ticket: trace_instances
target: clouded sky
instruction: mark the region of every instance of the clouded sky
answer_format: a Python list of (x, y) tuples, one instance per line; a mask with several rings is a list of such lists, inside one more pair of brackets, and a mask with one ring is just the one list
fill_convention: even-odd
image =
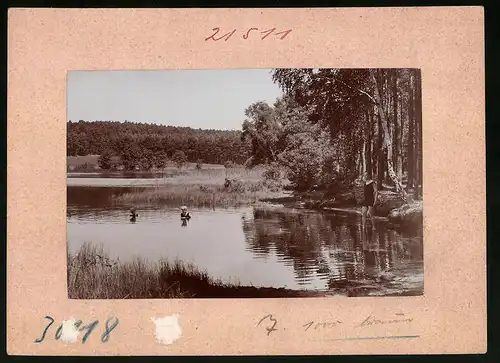
[(228, 129), (240, 129), (245, 118), (244, 111), (251, 103), (258, 101), (266, 101), (271, 104), (281, 95), (281, 91), (277, 85), (272, 82), (269, 68), (255, 70), (197, 70), (177, 71), (173, 70), (163, 71), (72, 71), (68, 73), (67, 89), (68, 97), (68, 120), (76, 121), (80, 120), (125, 121), (143, 122), (179, 126), (189, 126), (195, 128)]

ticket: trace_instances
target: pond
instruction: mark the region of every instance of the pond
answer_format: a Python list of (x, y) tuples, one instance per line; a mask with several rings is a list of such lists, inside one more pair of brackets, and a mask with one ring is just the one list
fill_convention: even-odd
[[(179, 206), (162, 205), (137, 210), (138, 216), (134, 223), (129, 220), (129, 208), (112, 203), (111, 196), (137, 189), (111, 183), (108, 179), (98, 178), (109, 182), (101, 186), (77, 185), (68, 182), (67, 234), (69, 253), (76, 253), (82, 244), (86, 242), (103, 246), (104, 250), (121, 261), (129, 261), (137, 257), (150, 261), (156, 261), (161, 258), (192, 263), (199, 268), (207, 271), (212, 277), (249, 286), (315, 290), (337, 293), (351, 287), (362, 287), (347, 295), (352, 296), (377, 295), (419, 295), (423, 293), (423, 231), (401, 232), (388, 228), (387, 222), (378, 220), (362, 225), (360, 216), (340, 213), (324, 213), (280, 206), (252, 207), (225, 209), (205, 209), (189, 208), (193, 218), (185, 227), (181, 224)], [(136, 185), (142, 185), (140, 180), (128, 179)]]

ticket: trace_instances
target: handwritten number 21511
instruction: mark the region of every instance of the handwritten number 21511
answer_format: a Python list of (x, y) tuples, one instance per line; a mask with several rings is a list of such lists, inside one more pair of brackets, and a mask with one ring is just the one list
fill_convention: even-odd
[[(90, 335), (98, 325), (100, 321), (96, 320), (89, 324), (82, 326), (83, 322), (79, 320), (74, 323), (75, 328), (81, 332), (86, 331), (82, 339), (82, 343), (86, 343), (86, 342)], [(101, 337), (101, 342), (105, 343), (109, 340), (110, 334), (116, 327), (119, 323), (119, 320), (116, 318), (109, 318), (105, 324), (105, 330)], [(54, 322), (53, 318), (49, 316), (45, 316), (45, 319), (50, 320), (43, 331), (41, 336), (35, 340), (35, 343), (40, 343), (44, 341), (47, 332)], [(62, 337), (63, 324), (61, 324), (56, 331), (55, 335), (55, 339), (58, 340)], [(114, 319), (113, 323), (111, 325), (110, 322)]]
[[(220, 29), (221, 28), (217, 27), (212, 29), (213, 34), (205, 38), (205, 41), (213, 40), (214, 41), (218, 41), (224, 39), (225, 42), (230, 38), (236, 33), (237, 29), (233, 29), (232, 31), (219, 35)], [(259, 33), (265, 35), (260, 38), (263, 40), (271, 35), (280, 36), (279, 39), (283, 40), (293, 29), (284, 30), (286, 31), (281, 31), (274, 33), (277, 29), (275, 28), (264, 30)], [(252, 32), (259, 32), (259, 28), (252, 27), (247, 30), (242, 36), (245, 40), (249, 38)]]

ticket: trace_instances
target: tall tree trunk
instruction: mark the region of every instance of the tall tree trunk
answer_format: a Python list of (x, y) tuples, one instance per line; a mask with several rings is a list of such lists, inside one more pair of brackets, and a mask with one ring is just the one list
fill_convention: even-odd
[(413, 188), (414, 182), (414, 121), (413, 110), (414, 106), (413, 85), (413, 76), (410, 75), (409, 97), (408, 108), (408, 122), (409, 128), (408, 135), (407, 166), (408, 173), (407, 182), (407, 191), (409, 192), (410, 189)]
[(398, 141), (399, 147), (398, 145), (399, 152), (397, 169), (399, 170), (400, 174), (400, 178), (402, 181), (403, 173), (403, 157), (404, 151), (403, 149), (404, 131), (403, 106), (402, 104), (403, 98), (402, 93), (398, 99), (400, 100), (400, 101), (398, 109), (398, 116), (399, 114), (398, 120), (399, 130)]
[(393, 112), (394, 132), (393, 136), (394, 144), (394, 160), (393, 160), (395, 167), (397, 176), (399, 180), (402, 180), (402, 168), (401, 145), (400, 139), (401, 131), (401, 122), (399, 117), (398, 119), (398, 113), (399, 109), (398, 104), (398, 77), (397, 70), (394, 70), (392, 83), (393, 99)]
[[(390, 119), (387, 115), (390, 115), (391, 105), (391, 94), (389, 91), (389, 77), (390, 75), (389, 70), (381, 69), (379, 72), (382, 82), (379, 82), (380, 87), (379, 90), (379, 95), (381, 100), (382, 108), (386, 116), (388, 133), (388, 137), (392, 139), (392, 123)], [(389, 186), (392, 182), (391, 178), (390, 178), (388, 169), (386, 167), (385, 172), (385, 183)], [(384, 157), (385, 157), (384, 165), (386, 165), (388, 156), (387, 149), (385, 149)]]
[(367, 142), (368, 142), (366, 150), (366, 163), (367, 161), (366, 169), (367, 175), (369, 179), (373, 179), (372, 155), (373, 141), (373, 127), (371, 114), (368, 110), (366, 113), (367, 122), (368, 126), (368, 133)]
[(358, 151), (356, 154), (356, 164), (358, 177), (362, 178), (362, 164), (361, 151)]
[(383, 189), (384, 169), (384, 150), (383, 143), (382, 128), (380, 115), (377, 112), (377, 131), (378, 141), (377, 148), (378, 146), (377, 165), (377, 186), (378, 190), (382, 190)]
[(418, 180), (416, 196), (423, 196), (423, 178), (422, 180), (423, 173), (422, 164), (423, 156), (423, 152), (422, 144), (423, 140), (422, 129), (422, 96), (421, 73), (421, 69), (416, 70), (415, 85), (415, 118), (416, 126), (418, 137), (418, 152), (416, 162), (418, 165)]
[(388, 129), (387, 120), (383, 108), (382, 102), (378, 85), (375, 75), (375, 70), (371, 69), (370, 71), (374, 87), (375, 100), (377, 104), (378, 112), (380, 116), (383, 131), (384, 135), (384, 146), (387, 151), (387, 168), (388, 174), (391, 180), (392, 180), (398, 191), (400, 196), (406, 204), (408, 202), (408, 198), (407, 194), (403, 188), (401, 183), (396, 174), (394, 170), (392, 159), (393, 153), (391, 140)]
[(414, 93), (412, 107), (414, 126), (414, 143), (413, 160), (414, 172), (413, 170), (414, 182), (414, 191), (413, 193), (416, 198), (419, 192), (418, 193), (419, 185), (419, 165), (418, 161), (419, 153), (419, 131), (417, 121), (417, 80), (416, 73), (413, 69), (413, 95)]
[(363, 179), (365, 178), (367, 169), (366, 163), (367, 165), (366, 158), (366, 144), (367, 144), (366, 140), (363, 140), (362, 153), (361, 151), (362, 161), (362, 175)]
[(391, 120), (392, 128), (391, 126), (392, 131), (391, 136), (392, 136), (393, 150), (393, 163), (395, 167), (395, 171), (398, 176), (397, 165), (397, 161), (396, 163), (398, 153), (397, 136), (398, 132), (397, 125), (397, 90), (396, 85), (397, 81), (395, 73), (395, 70), (391, 70), (390, 85), (391, 83), (391, 107), (390, 112), (391, 116), (389, 119)]

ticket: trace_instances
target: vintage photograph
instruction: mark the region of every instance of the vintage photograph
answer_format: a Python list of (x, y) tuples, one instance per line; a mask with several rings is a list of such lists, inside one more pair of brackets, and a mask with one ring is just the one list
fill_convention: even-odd
[(293, 69), (260, 69), (120, 71), (69, 71), (67, 75), (67, 274), (68, 297), (74, 299), (233, 298), (407, 296), (424, 295), (422, 155), (422, 90), (420, 69)]

